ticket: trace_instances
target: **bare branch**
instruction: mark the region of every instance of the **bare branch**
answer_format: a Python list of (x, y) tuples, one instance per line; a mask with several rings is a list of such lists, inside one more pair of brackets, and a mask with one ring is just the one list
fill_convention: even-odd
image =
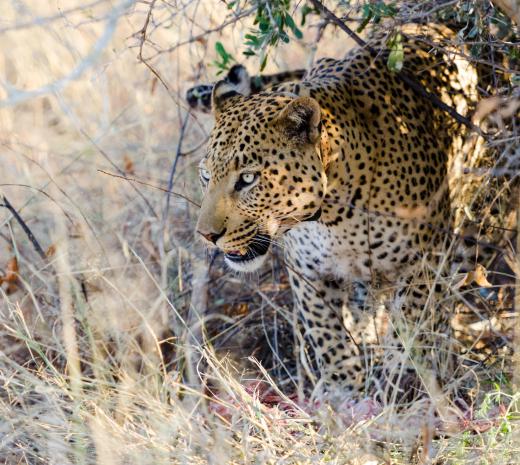
[(21, 217), (16, 210), (5, 196), (3, 196), (3, 200), (4, 204), (0, 204), (0, 206), (3, 206), (9, 210), (17, 221), (25, 233), (35, 249), (38, 254), (44, 262), (48, 258), (34, 235), (23, 219)]
[(150, 71), (161, 83), (166, 90), (168, 94), (177, 105), (183, 105), (174, 95), (169, 86), (157, 70), (149, 64), (148, 59), (143, 58), (143, 50), (144, 44), (147, 39), (147, 31), (155, 4), (157, 0), (153, 0), (150, 4), (144, 24), (140, 31), (136, 32), (140, 37), (140, 41), (138, 57), (139, 61), (143, 63)]
[[(472, 123), (471, 120), (458, 113), (454, 108), (446, 104), (437, 96), (429, 92), (417, 81), (403, 72), (395, 73), (396, 78), (400, 80), (415, 92), (428, 100), (440, 109), (448, 114), (456, 120), (481, 136), (485, 136), (481, 129)], [(366, 43), (360, 36), (350, 28), (319, 0), (310, 0), (317, 10), (321, 12), (329, 21), (335, 24), (346, 33), (360, 46), (367, 49), (375, 59), (378, 59), (380, 54)]]
[(208, 29), (201, 33), (183, 41), (181, 41), (169, 48), (162, 51), (158, 52), (154, 55), (147, 58), (150, 60), (154, 58), (158, 55), (164, 53), (170, 53), (183, 46), (200, 40), (212, 33), (219, 32), (226, 28), (226, 27), (236, 23), (238, 21), (250, 15), (256, 11), (256, 7), (243, 11), (229, 20), (224, 22), (220, 25), (213, 28)]
[(101, 36), (94, 45), (88, 54), (69, 74), (64, 77), (44, 86), (34, 90), (27, 91), (16, 88), (7, 82), (2, 83), (8, 94), (8, 98), (4, 100), (0, 101), (0, 108), (16, 105), (28, 100), (49, 94), (58, 92), (72, 82), (77, 79), (88, 69), (93, 66), (101, 54), (106, 48), (110, 42), (115, 31), (120, 18), (133, 3), (134, 5), (135, 0), (122, 0), (111, 12), (108, 17), (106, 26)]

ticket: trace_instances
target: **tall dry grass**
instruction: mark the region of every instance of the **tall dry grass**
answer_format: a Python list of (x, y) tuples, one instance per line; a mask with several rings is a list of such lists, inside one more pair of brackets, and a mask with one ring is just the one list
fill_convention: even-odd
[[(310, 368), (293, 362), (305, 348), (294, 327), (288, 287), (276, 255), (266, 271), (245, 280), (225, 273), (218, 258), (209, 257), (191, 233), (200, 197), (196, 168), (212, 120), (203, 116), (191, 117), (178, 147), (186, 110), (181, 96), (194, 82), (214, 80), (217, 69), (203, 65), (213, 60), (214, 41), (221, 39), (235, 56), (249, 20), (239, 21), (224, 32), (197, 38), (203, 31), (220, 27), (227, 13), (220, 3), (210, 0), (182, 4), (157, 3), (143, 54), (145, 58), (168, 49), (151, 60), (156, 76), (138, 59), (141, 29), (146, 20), (149, 4), (111, 1), (79, 1), (3, 3), (1, 23), (0, 77), (14, 88), (0, 87), (0, 101), (11, 103), (0, 110), (0, 190), (35, 237), (32, 242), (9, 208), (0, 209), (0, 462), (8, 464), (51, 464), (282, 463), (432, 463), (435, 457), (443, 463), (519, 464), (512, 407), (518, 396), (495, 377), (508, 371), (500, 367), (487, 377), (475, 376), (475, 390), (483, 388), (471, 418), (462, 419), (450, 410), (446, 434), (436, 435), (430, 407), (419, 402), (404, 412), (387, 405), (309, 399), (298, 375)], [(317, 55), (341, 56), (349, 42), (331, 32), (316, 46), (316, 27), (306, 30), (307, 41), (278, 49), (267, 71), (303, 67)], [(181, 196), (165, 194), (176, 153), (179, 157), (172, 185)], [(491, 378), (496, 384), (482, 388)]]

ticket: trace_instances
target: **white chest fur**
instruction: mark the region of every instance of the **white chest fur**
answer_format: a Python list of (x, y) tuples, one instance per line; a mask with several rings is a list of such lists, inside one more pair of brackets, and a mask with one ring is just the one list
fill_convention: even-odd
[(367, 251), (358, 244), (351, 245), (348, 240), (348, 233), (343, 226), (327, 226), (319, 222), (300, 223), (285, 234), (284, 239), (286, 253), (289, 259), (297, 269), (309, 278), (331, 278), (349, 281), (356, 280), (370, 280), (370, 271), (364, 264), (368, 256)]

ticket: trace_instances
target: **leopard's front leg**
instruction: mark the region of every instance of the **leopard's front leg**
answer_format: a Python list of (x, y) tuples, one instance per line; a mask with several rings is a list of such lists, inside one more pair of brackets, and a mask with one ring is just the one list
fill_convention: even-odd
[(455, 352), (451, 332), (452, 300), (449, 295), (446, 279), (434, 273), (428, 273), (424, 270), (416, 269), (415, 272), (404, 276), (399, 280), (395, 294), (389, 303), (390, 327), (384, 338), (384, 352), (380, 359), (378, 371), (380, 375), (377, 387), (383, 390), (385, 398), (411, 400), (417, 397), (435, 397), (442, 392), (442, 387), (451, 381), (455, 368)]
[(359, 312), (352, 312), (348, 307), (348, 297), (347, 286), (339, 281), (318, 279), (313, 281), (293, 270), (289, 272), (296, 310), (301, 318), (306, 338), (311, 344), (321, 376), (320, 380), (326, 387), (341, 388), (354, 394), (364, 390), (367, 373), (364, 335), (359, 334), (360, 321)]

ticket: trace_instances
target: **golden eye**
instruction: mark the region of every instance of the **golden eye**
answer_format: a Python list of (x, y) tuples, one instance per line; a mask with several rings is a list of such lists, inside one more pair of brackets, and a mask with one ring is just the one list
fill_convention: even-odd
[(242, 174), (241, 175), (241, 180), (245, 185), (250, 184), (254, 182), (256, 178), (256, 174), (252, 173), (244, 173)]
[(204, 182), (209, 182), (210, 178), (210, 174), (208, 170), (206, 168), (202, 167), (201, 167), (199, 171), (201, 177)]

